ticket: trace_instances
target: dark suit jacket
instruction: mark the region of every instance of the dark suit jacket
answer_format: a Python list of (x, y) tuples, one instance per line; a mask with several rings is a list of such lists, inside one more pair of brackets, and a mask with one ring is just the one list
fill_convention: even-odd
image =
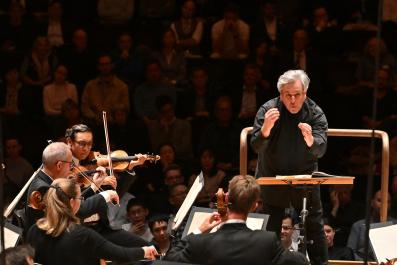
[(204, 264), (219, 264), (236, 265), (247, 264), (254, 265), (277, 264), (294, 265), (307, 264), (306, 258), (301, 253), (293, 252), (284, 249), (279, 243), (275, 233), (264, 231), (251, 231), (245, 224), (239, 223), (224, 224), (218, 231), (213, 233), (187, 236), (186, 241), (180, 241), (167, 253), (166, 260)]
[[(39, 191), (42, 195), (43, 198), (45, 194), (53, 181), (50, 177), (41, 170), (40, 170), (35, 178), (30, 185), (28, 189), (26, 206), (25, 210), (26, 216), (26, 223), (25, 232), (40, 218), (44, 217), (44, 212), (41, 210), (34, 209), (28, 206), (29, 202), (30, 195), (35, 191)], [(86, 199), (81, 205), (79, 210), (77, 214), (78, 217), (83, 219), (92, 215), (96, 213), (106, 213), (107, 209), (107, 205), (105, 200), (101, 194), (95, 194), (90, 188), (82, 194)]]

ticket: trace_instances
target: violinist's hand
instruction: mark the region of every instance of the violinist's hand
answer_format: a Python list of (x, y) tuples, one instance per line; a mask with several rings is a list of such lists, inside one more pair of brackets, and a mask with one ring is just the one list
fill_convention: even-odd
[(107, 190), (102, 192), (107, 194), (107, 196), (105, 197), (106, 201), (107, 202), (111, 202), (115, 204), (119, 204), (119, 197), (116, 191), (112, 190)]
[(97, 172), (93, 175), (93, 183), (91, 184), (91, 188), (95, 191), (97, 191), (102, 184), (102, 183), (105, 179), (107, 176), (106, 169), (103, 167), (101, 166), (96, 168)]
[(157, 251), (154, 246), (145, 246), (141, 248), (144, 250), (144, 257), (145, 259), (154, 260), (157, 258), (155, 257), (159, 255)]
[(146, 162), (147, 156), (140, 153), (135, 155), (138, 159), (136, 160), (131, 160), (128, 167), (128, 170), (131, 170), (136, 166), (144, 164), (145, 160)]
[(105, 185), (109, 185), (112, 186), (113, 189), (116, 189), (117, 187), (117, 180), (115, 176), (106, 176), (103, 181), (102, 180), (101, 186)]
[(222, 221), (220, 216), (219, 213), (215, 212), (213, 213), (211, 213), (211, 215), (205, 219), (203, 223), (199, 226), (199, 230), (203, 233), (207, 233), (209, 232), (215, 227), (221, 223), (221, 221)]

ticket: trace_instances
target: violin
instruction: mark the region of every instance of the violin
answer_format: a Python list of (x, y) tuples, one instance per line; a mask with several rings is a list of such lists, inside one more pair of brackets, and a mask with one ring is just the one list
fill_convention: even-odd
[(217, 205), (217, 210), (221, 218), (222, 222), (225, 222), (227, 219), (228, 205), (226, 201), (226, 196), (222, 188), (219, 188), (216, 194), (217, 200), (216, 207)]
[[(110, 153), (111, 161), (113, 166), (113, 170), (118, 171), (123, 171), (127, 169), (130, 165), (131, 161), (135, 161), (139, 159), (139, 155), (129, 156), (126, 151), (121, 150), (117, 150)], [(91, 165), (109, 167), (109, 160), (107, 155), (103, 155), (98, 152), (91, 152), (91, 153), (88, 159), (89, 160), (81, 164), (87, 166)], [(155, 162), (161, 159), (159, 155), (152, 155), (146, 154), (142, 156), (147, 160), (145, 161)]]

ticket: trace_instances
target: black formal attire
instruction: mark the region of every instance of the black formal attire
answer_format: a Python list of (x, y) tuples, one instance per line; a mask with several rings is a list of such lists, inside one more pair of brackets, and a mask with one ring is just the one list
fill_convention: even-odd
[(301, 253), (285, 250), (279, 243), (275, 233), (266, 231), (253, 231), (247, 227), (245, 223), (226, 223), (217, 231), (213, 233), (197, 235), (192, 234), (186, 237), (186, 241), (180, 241), (168, 251), (165, 259), (180, 262), (186, 262), (209, 265), (210, 264), (222, 264), (235, 265), (248, 264), (252, 265), (277, 264), (284, 264), (288, 265), (301, 264), (307, 264), (305, 258)]
[[(148, 245), (148, 242), (133, 234), (120, 229), (116, 230), (111, 229), (107, 216), (107, 204), (103, 196), (94, 192), (90, 187), (82, 192), (82, 196), (86, 199), (81, 204), (80, 208), (76, 215), (81, 219), (84, 219), (97, 213), (99, 216), (99, 220), (89, 224), (90, 227), (95, 230), (108, 240), (115, 244), (126, 247), (139, 247)], [(28, 199), (33, 191), (39, 191), (43, 197), (53, 180), (49, 176), (42, 171), (39, 171), (38, 175), (32, 182), (28, 190)], [(27, 225), (25, 228), (25, 232), (40, 218), (44, 217), (44, 211), (33, 209), (32, 207), (26, 206), (25, 210), (27, 219)], [(29, 205), (28, 201), (26, 205)]]
[[(300, 111), (294, 115), (289, 112), (281, 101), (279, 97), (268, 101), (260, 107), (255, 119), (253, 132), (251, 140), (251, 144), (253, 148), (258, 154), (258, 163), (255, 175), (257, 177), (283, 175), (310, 174), (317, 169), (317, 159), (325, 153), (327, 141), (327, 133), (328, 124), (325, 116), (322, 110), (315, 102), (308, 98), (304, 102)], [(309, 212), (306, 229), (308, 239), (314, 242), (308, 246), (309, 257), (313, 264), (327, 264), (327, 249), (323, 230), (322, 215), (322, 208), (320, 196), (320, 190), (318, 186), (313, 188), (307, 197), (308, 201)], [(296, 208), (302, 208), (302, 191), (291, 187), (262, 186), (262, 192), (265, 211), (271, 215), (266, 229), (276, 231), (280, 231), (281, 220), (284, 214), (284, 208), (288, 207), (292, 204)], [(261, 131), (261, 128), (264, 122), (264, 115), (270, 108), (277, 108), (280, 113), (280, 117), (275, 123), (268, 138), (264, 138)], [(300, 122), (309, 124), (312, 128), (312, 133), (314, 140), (313, 145), (309, 148), (304, 140), (302, 133), (298, 126)]]
[(27, 242), (31, 244), (35, 250), (35, 260), (41, 264), (46, 265), (71, 265), (98, 265), (100, 257), (107, 260), (128, 261), (135, 261), (144, 258), (144, 251), (140, 248), (129, 248), (118, 246), (110, 242), (93, 230), (78, 224), (75, 224), (70, 227), (61, 235), (57, 237), (52, 237), (51, 235), (47, 235), (45, 231), (38, 228), (37, 225), (32, 226), (28, 232), (27, 238)]
[(355, 260), (353, 250), (347, 247), (337, 246), (333, 246), (328, 248), (328, 253), (330, 261), (331, 260)]

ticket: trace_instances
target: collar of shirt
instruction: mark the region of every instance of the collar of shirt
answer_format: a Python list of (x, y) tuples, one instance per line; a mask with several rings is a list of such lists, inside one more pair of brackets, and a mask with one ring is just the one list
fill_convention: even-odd
[(246, 221), (241, 219), (230, 219), (226, 221), (225, 220), (224, 224), (232, 224), (237, 223), (246, 224)]

